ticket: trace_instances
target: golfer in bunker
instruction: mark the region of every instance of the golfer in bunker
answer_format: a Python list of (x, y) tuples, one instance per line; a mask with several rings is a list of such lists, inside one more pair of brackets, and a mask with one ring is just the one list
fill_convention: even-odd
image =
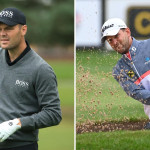
[[(124, 22), (124, 21), (118, 18), (111, 18), (104, 23), (101, 30), (102, 32), (102, 37), (101, 41), (103, 44), (106, 40), (109, 44), (114, 50), (122, 55), (121, 59), (117, 62), (116, 66), (113, 69), (113, 75), (114, 77), (121, 86), (123, 89), (129, 96), (142, 103), (144, 107), (144, 111), (146, 115), (150, 118), (150, 39), (139, 41), (135, 39), (135, 38), (131, 36), (131, 32), (130, 30)], [(150, 122), (148, 122), (144, 127), (144, 129), (150, 129)]]

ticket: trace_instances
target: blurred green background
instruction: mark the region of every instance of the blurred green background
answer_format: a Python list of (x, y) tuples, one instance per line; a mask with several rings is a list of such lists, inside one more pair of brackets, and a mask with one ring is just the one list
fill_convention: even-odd
[(15, 7), (21, 10), (25, 14), (27, 21), (28, 31), (26, 37), (26, 39), (34, 50), (49, 63), (52, 67), (57, 77), (58, 85), (58, 89), (61, 101), (62, 116), (62, 120), (60, 124), (61, 125), (40, 129), (39, 138), (39, 150), (74, 150), (74, 60), (73, 62), (74, 54), (74, 1), (72, 0), (11, 0), (0, 0), (0, 10), (1, 10), (7, 7)]
[(61, 101), (62, 115), (63, 119), (59, 126), (42, 129), (40, 130), (39, 143), (39, 150), (73, 150), (74, 146), (74, 128), (74, 108), (73, 106), (74, 102), (73, 100), (74, 90), (73, 75), (74, 77), (73, 70), (73, 61), (67, 60), (63, 61), (53, 60), (47, 60), (54, 70), (57, 76), (58, 82), (58, 88)]
[(64, 1), (58, 0), (0, 0), (0, 8), (1, 10), (6, 7), (15, 7), (19, 9), (24, 12), (25, 15), (27, 20), (28, 30), (27, 38), (30, 43), (37, 43), (43, 45), (43, 44), (47, 45), (51, 44), (52, 45), (63, 45), (67, 46), (68, 45), (73, 44), (74, 40), (74, 1), (72, 0), (62, 0)]

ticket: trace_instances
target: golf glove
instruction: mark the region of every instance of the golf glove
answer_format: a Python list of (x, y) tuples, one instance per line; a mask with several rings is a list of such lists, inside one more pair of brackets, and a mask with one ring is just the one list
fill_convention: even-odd
[(18, 124), (20, 123), (19, 119), (16, 119), (12, 120), (6, 121), (0, 124), (0, 142), (2, 142), (8, 138), (8, 137), (21, 128), (21, 125)]

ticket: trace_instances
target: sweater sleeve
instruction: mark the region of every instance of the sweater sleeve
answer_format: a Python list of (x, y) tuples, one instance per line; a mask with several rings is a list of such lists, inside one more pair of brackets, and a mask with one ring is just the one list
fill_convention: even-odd
[(35, 92), (37, 96), (38, 102), (38, 103), (40, 110), (39, 112), (31, 115), (32, 116), (28, 116), (21, 118), (20, 118), (22, 126), (22, 129), (27, 129), (31, 130), (43, 128), (56, 125), (59, 124), (62, 118), (61, 116), (60, 101), (57, 86), (57, 82), (56, 77), (51, 67), (47, 65), (42, 65), (38, 71), (35, 78)]
[(113, 75), (114, 77), (121, 86), (128, 96), (129, 96), (139, 101), (144, 104), (149, 105), (150, 105), (150, 91), (145, 89), (142, 85), (136, 85), (127, 75), (127, 74), (122, 71), (117, 70), (117, 68), (114, 68), (113, 71)]

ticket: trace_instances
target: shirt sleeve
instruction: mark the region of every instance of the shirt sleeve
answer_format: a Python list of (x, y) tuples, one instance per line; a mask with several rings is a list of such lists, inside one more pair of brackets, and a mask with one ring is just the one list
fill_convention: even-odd
[(150, 91), (145, 89), (142, 85), (136, 85), (127, 75), (124, 71), (117, 70), (117, 68), (114, 68), (113, 71), (113, 76), (121, 86), (128, 96), (129, 96), (139, 101), (144, 104), (149, 105), (150, 105)]
[(20, 118), (22, 126), (22, 129), (26, 129), (33, 130), (42, 128), (52, 126), (59, 124), (62, 118), (61, 116), (60, 101), (57, 86), (57, 82), (56, 77), (51, 67), (47, 65), (42, 65), (38, 71), (35, 78), (35, 92), (37, 96), (38, 102), (38, 103), (40, 110), (39, 112), (26, 117)]

